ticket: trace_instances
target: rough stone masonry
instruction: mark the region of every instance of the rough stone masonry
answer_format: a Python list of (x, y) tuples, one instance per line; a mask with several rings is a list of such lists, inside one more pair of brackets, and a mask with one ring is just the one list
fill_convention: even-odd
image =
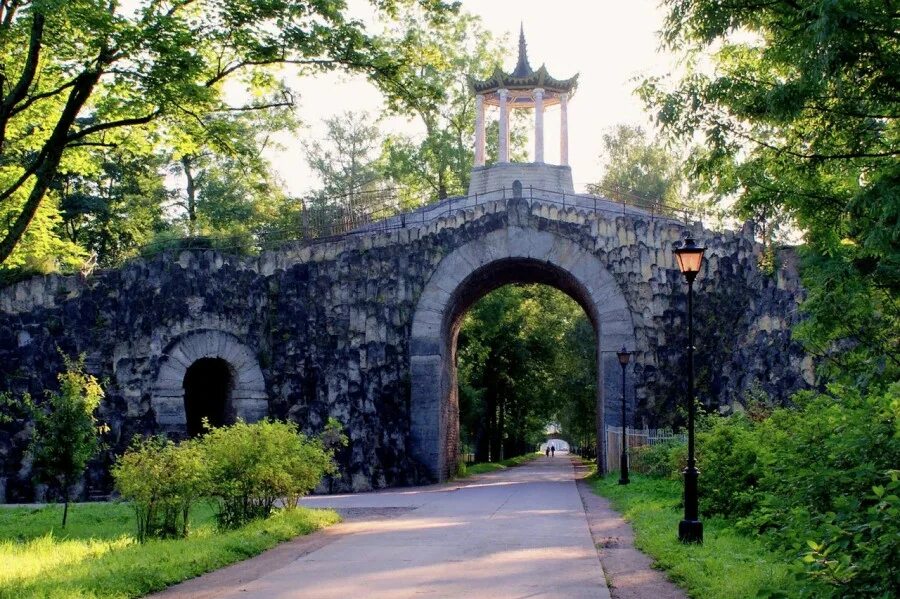
[[(793, 254), (783, 252), (775, 275), (765, 275), (758, 266), (762, 249), (749, 226), (738, 232), (717, 233), (595, 198), (561, 204), (558, 197), (506, 199), (487, 195), (476, 200), (454, 199), (393, 221), (397, 228), (366, 231), (306, 245), (289, 246), (252, 258), (203, 251), (167, 253), (87, 277), (53, 275), (33, 278), (0, 291), (0, 389), (42, 397), (45, 389), (55, 388), (63, 354), (85, 354), (88, 370), (103, 380), (106, 393), (99, 418), (110, 426), (106, 450), (87, 473), (85, 490), (109, 490), (108, 466), (135, 434), (166, 433), (176, 438), (186, 436), (187, 372), (203, 360), (218, 359), (227, 364), (226, 419), (287, 418), (315, 435), (332, 416), (344, 424), (351, 444), (338, 455), (341, 475), (328, 483), (329, 489), (355, 491), (441, 479), (456, 468), (458, 423), (455, 390), (455, 337), (461, 317), (477, 298), (503, 284), (519, 282), (549, 283), (567, 292), (584, 307), (598, 334), (598, 425), (619, 424), (620, 372), (614, 353), (623, 345), (636, 353), (628, 381), (629, 415), (653, 424), (672, 422), (684, 395), (685, 287), (671, 251), (689, 232), (710, 249), (697, 285), (697, 358), (700, 400), (712, 407), (738, 405), (752, 388), (763, 390), (779, 401), (812, 382), (812, 365), (789, 335), (802, 297)], [(28, 431), (19, 424), (0, 427), (0, 498), (18, 502), (40, 498), (26, 451)]]

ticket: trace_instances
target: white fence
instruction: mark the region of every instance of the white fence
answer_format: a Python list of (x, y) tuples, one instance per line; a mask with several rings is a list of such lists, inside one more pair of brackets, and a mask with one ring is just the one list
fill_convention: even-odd
[[(627, 444), (629, 448), (647, 445), (653, 445), (668, 442), (687, 442), (687, 435), (683, 433), (676, 433), (669, 429), (635, 429), (628, 426), (625, 431)], [(616, 471), (620, 470), (620, 459), (622, 448), (622, 427), (606, 426), (607, 454), (607, 471)]]

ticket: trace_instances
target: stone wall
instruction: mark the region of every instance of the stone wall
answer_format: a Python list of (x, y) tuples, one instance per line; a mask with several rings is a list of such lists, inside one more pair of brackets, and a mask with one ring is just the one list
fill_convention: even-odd
[[(683, 386), (685, 287), (673, 261), (672, 248), (689, 231), (709, 247), (705, 268), (697, 282), (698, 359), (701, 399), (714, 406), (739, 401), (749, 388), (763, 388), (779, 401), (811, 382), (811, 366), (790, 335), (801, 293), (789, 254), (776, 276), (763, 275), (757, 266), (761, 249), (748, 230), (718, 234), (632, 211), (626, 214), (567, 207), (540, 201), (506, 200), (481, 203), (417, 226), (363, 234), (306, 246), (287, 247), (252, 258), (228, 256), (211, 251), (190, 251), (135, 260), (120, 269), (102, 272), (88, 278), (43, 276), (0, 290), (0, 389), (39, 396), (53, 386), (62, 362), (60, 354), (85, 353), (88, 369), (105, 381), (107, 392), (100, 418), (109, 425), (108, 450), (89, 471), (87, 488), (109, 488), (106, 467), (133, 435), (164, 432), (177, 437), (184, 434), (178, 378), (193, 359), (219, 356), (229, 362), (239, 381), (233, 395), (235, 413), (250, 420), (264, 415), (293, 419), (310, 435), (320, 431), (330, 416), (346, 425), (351, 444), (338, 456), (342, 473), (331, 488), (361, 490), (422, 482), (435, 475), (410, 442), (410, 342), (413, 318), (425, 288), (446, 257), (467, 244), (524, 230), (546, 233), (592, 256), (591, 260), (602, 266), (607, 287), (621, 294), (637, 355), (628, 383), (633, 412), (651, 423), (672, 421)], [(0, 482), (8, 501), (28, 501), (36, 496), (29, 461), (24, 453), (27, 431), (0, 426)], [(607, 393), (607, 422), (617, 424), (618, 394)], [(619, 381), (605, 368), (601, 388), (618, 389)], [(535, 249), (525, 245), (512, 253), (540, 262)], [(517, 271), (509, 268), (504, 282), (517, 281)], [(520, 280), (532, 280), (531, 270), (523, 269)]]

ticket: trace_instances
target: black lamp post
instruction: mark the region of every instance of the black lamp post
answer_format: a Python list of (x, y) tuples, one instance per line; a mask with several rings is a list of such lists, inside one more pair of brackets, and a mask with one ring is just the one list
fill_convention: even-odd
[(688, 442), (688, 460), (684, 475), (685, 494), (684, 499), (684, 518), (679, 524), (679, 541), (686, 543), (703, 543), (703, 526), (699, 519), (698, 498), (698, 472), (695, 461), (695, 436), (694, 427), (695, 413), (693, 352), (694, 348), (693, 323), (693, 283), (701, 267), (704, 252), (706, 248), (697, 246), (694, 239), (689, 237), (685, 241), (681, 248), (674, 250), (679, 268), (688, 283)]
[(626, 368), (630, 358), (630, 354), (624, 346), (617, 354), (618, 359), (622, 369), (622, 447), (620, 469), (620, 478), (617, 484), (624, 485), (629, 484), (627, 445), (626, 420)]

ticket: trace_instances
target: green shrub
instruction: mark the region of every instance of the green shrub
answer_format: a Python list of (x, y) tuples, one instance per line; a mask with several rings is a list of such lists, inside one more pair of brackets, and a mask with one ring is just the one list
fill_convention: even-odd
[(163, 436), (146, 439), (136, 438), (129, 449), (118, 459), (112, 470), (117, 490), (123, 498), (131, 501), (136, 515), (138, 540), (143, 543), (149, 537), (163, 538), (186, 537), (189, 531), (189, 517), (191, 506), (207, 492), (209, 483), (208, 474), (201, 446), (198, 441), (186, 441), (176, 445)]
[(46, 401), (39, 404), (33, 403), (29, 397), (23, 397), (23, 403), (30, 414), (34, 427), (29, 447), (38, 478), (56, 487), (60, 493), (64, 503), (62, 526), (66, 525), (69, 505), (75, 483), (81, 478), (88, 463), (96, 454), (100, 447), (100, 434), (109, 429), (96, 421), (94, 414), (104, 396), (104, 392), (97, 379), (84, 371), (84, 355), (74, 359), (63, 356), (66, 370), (58, 375), (60, 389), (56, 392), (48, 392)]
[(697, 454), (701, 477), (701, 506), (705, 514), (720, 514), (740, 518), (738, 525), (747, 531), (764, 533), (771, 544), (802, 560), (796, 567), (817, 584), (807, 596), (819, 598), (887, 598), (900, 586), (900, 504), (897, 466), (900, 462), (900, 383), (883, 390), (863, 395), (858, 389), (842, 386), (830, 386), (827, 393), (804, 392), (794, 397), (796, 408), (778, 408), (757, 422), (742, 415), (702, 419), (697, 436)]
[(761, 445), (752, 427), (752, 422), (741, 413), (728, 418), (715, 417), (707, 420), (705, 430), (697, 432), (697, 466), (703, 477), (703, 492), (700, 498), (700, 510), (705, 515), (719, 515), (743, 517), (749, 514), (758, 503), (758, 484), (760, 472), (759, 455)]
[(671, 478), (680, 475), (680, 471), (675, 472), (672, 463), (672, 455), (676, 448), (685, 444), (677, 441), (668, 441), (660, 443), (629, 448), (630, 466), (634, 471), (653, 476)]
[(335, 469), (331, 451), (325, 449), (319, 439), (310, 439), (298, 431), (297, 424), (267, 420), (252, 424), (240, 422), (231, 426), (213, 429), (203, 437), (201, 444), (209, 471), (210, 494), (218, 500), (218, 523), (223, 528), (233, 528), (254, 519), (269, 516), (278, 500), (284, 500), (288, 506), (295, 506), (299, 499), (317, 486), (325, 474), (333, 473)]

